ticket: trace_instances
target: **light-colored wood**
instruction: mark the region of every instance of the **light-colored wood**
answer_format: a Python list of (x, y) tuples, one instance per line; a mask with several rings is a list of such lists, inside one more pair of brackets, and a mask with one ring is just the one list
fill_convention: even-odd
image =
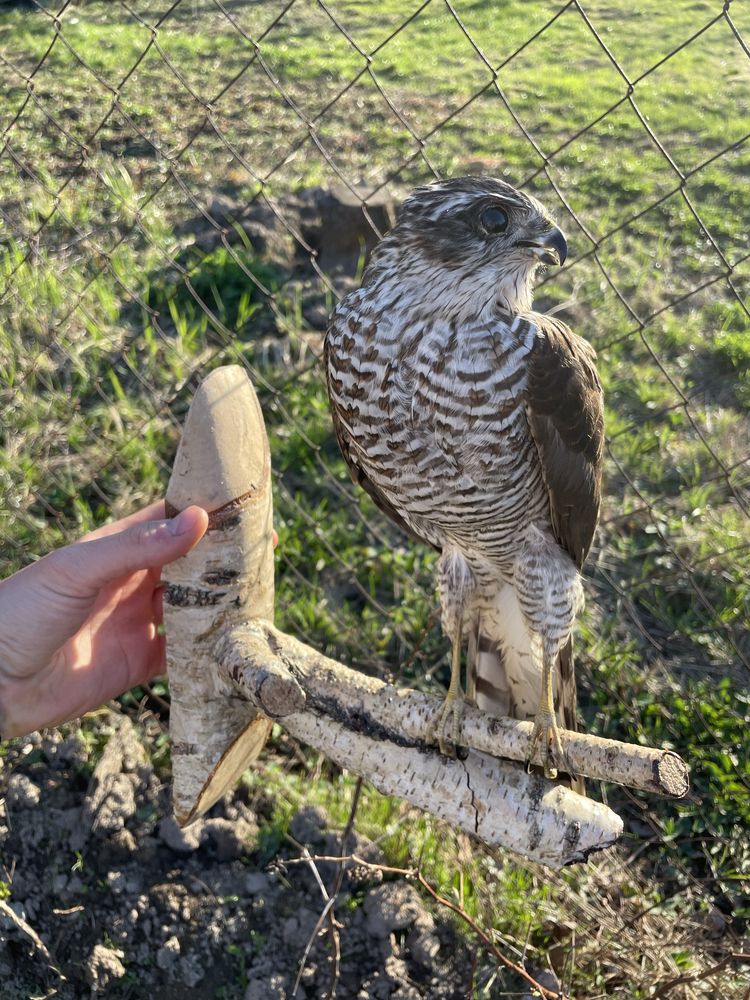
[[(605, 806), (571, 791), (567, 786), (544, 779), (539, 773), (527, 774), (524, 766), (471, 750), (462, 760), (444, 757), (426, 739), (427, 728), (439, 706), (439, 700), (396, 689), (334, 662), (261, 620), (229, 628), (215, 648), (224, 680), (263, 711), (277, 718), (288, 733), (319, 750), (345, 768), (365, 778), (383, 793), (397, 796), (492, 845), (498, 845), (556, 870), (614, 842), (622, 832), (621, 818)], [(284, 689), (290, 696), (285, 705)]]
[(167, 513), (175, 513), (194, 503), (209, 511), (209, 530), (192, 552), (164, 568), (164, 614), (171, 699), (170, 727), (172, 742), (174, 816), (184, 825), (197, 817), (234, 786), (242, 772), (259, 753), (271, 728), (267, 719), (221, 684), (214, 653), (217, 638), (225, 626), (255, 616), (273, 619), (274, 597), (270, 453), (261, 410), (250, 381), (241, 366), (230, 366), (214, 370), (199, 387), (189, 410), (167, 493)]
[[(259, 709), (277, 718), (298, 711), (299, 691), (303, 690), (308, 706), (347, 726), (353, 718), (362, 730), (379, 738), (425, 750), (431, 746), (428, 733), (441, 704), (438, 698), (406, 688), (398, 688), (350, 669), (276, 629), (268, 623), (259, 621), (239, 625), (227, 632), (216, 649), (227, 676)], [(578, 774), (674, 797), (684, 796), (689, 788), (688, 768), (676, 753), (563, 730), (562, 737), (569, 762)], [(508, 718), (495, 719), (467, 705), (462, 718), (459, 745), (519, 763), (525, 761), (533, 724)], [(267, 691), (274, 694), (273, 708), (269, 709), (263, 694)], [(290, 691), (285, 711), (282, 690), (285, 683)], [(534, 763), (543, 764), (538, 753)]]

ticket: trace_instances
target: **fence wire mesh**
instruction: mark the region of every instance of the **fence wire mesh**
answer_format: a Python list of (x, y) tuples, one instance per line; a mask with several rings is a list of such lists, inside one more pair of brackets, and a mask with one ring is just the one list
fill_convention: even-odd
[[(613, 928), (622, 941), (617, 976), (580, 996), (741, 996), (736, 961), (707, 969), (740, 951), (747, 901), (749, 603), (750, 553), (750, 308), (750, 130), (750, 10), (739, 3), (525, 3), (232, 0), (47, 4), (33, 1), (0, 11), (0, 76), (5, 94), (0, 151), (0, 344), (2, 576), (103, 521), (163, 494), (183, 416), (197, 382), (217, 363), (245, 364), (260, 395), (272, 442), (277, 509), (279, 623), (305, 640), (363, 668), (435, 688), (447, 675), (429, 554), (411, 545), (349, 483), (331, 432), (319, 358), (327, 313), (356, 282), (368, 248), (391, 223), (403, 193), (427, 179), (481, 172), (502, 176), (545, 201), (569, 236), (570, 262), (537, 289), (537, 308), (558, 314), (597, 348), (608, 407), (606, 497), (597, 542), (587, 570), (588, 605), (578, 645), (583, 725), (606, 736), (673, 744), (694, 766), (695, 796), (688, 804), (664, 806), (616, 793), (638, 842), (631, 853), (652, 857), (639, 908), (676, 912), (684, 897), (682, 937), (669, 930), (670, 958), (634, 972), (621, 952), (643, 952), (630, 930), (642, 919), (631, 907)], [(625, 851), (591, 877), (620, 885), (633, 874)], [(705, 952), (686, 973), (673, 954), (702, 938)], [(573, 922), (588, 935), (602, 915), (580, 903)], [(160, 716), (165, 704), (159, 689), (148, 705)]]

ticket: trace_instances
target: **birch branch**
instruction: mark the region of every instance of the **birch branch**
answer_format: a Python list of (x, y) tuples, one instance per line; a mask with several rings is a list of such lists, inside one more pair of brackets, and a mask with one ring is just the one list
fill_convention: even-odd
[(264, 712), (276, 716), (289, 734), (321, 751), (338, 764), (366, 779), (383, 793), (398, 796), (491, 845), (499, 845), (555, 869), (585, 858), (591, 852), (612, 844), (622, 832), (622, 822), (610, 809), (538, 774), (527, 774), (522, 766), (471, 750), (464, 759), (448, 759), (424, 739), (427, 722), (439, 701), (427, 698), (422, 705), (422, 721), (417, 723), (418, 739), (400, 730), (400, 715), (392, 711), (401, 701), (401, 692), (331, 661), (265, 622), (255, 621), (227, 629), (217, 640), (215, 652), (223, 682)]
[(253, 616), (273, 618), (274, 596), (270, 453), (261, 410), (245, 371), (237, 365), (215, 369), (198, 388), (189, 411), (167, 491), (167, 512), (172, 515), (195, 503), (209, 511), (209, 529), (199, 544), (187, 555), (165, 567), (163, 600), (171, 697), (170, 728), (172, 740), (173, 802), (176, 819), (183, 825), (196, 818), (233, 787), (239, 777), (260, 752), (272, 725), (245, 701), (233, 696), (219, 684), (213, 649), (219, 629)]
[[(441, 704), (440, 699), (411, 689), (396, 687), (353, 670), (262, 621), (240, 624), (224, 634), (215, 651), (227, 679), (265, 715), (282, 720), (291, 732), (288, 716), (300, 712), (301, 705), (344, 725), (397, 745), (433, 749), (428, 730)], [(569, 761), (575, 773), (677, 798), (684, 796), (689, 788), (688, 768), (676, 753), (563, 730), (562, 737)], [(496, 719), (466, 705), (458, 739), (461, 746), (516, 762), (525, 761), (533, 724), (509, 718)], [(532, 763), (542, 766), (540, 749)]]

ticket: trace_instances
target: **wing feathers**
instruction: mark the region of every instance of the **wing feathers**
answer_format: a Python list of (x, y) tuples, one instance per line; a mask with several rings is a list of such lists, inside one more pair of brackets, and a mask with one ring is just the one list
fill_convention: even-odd
[(529, 361), (527, 400), (527, 412), (530, 428), (540, 459), (544, 478), (549, 494), (552, 525), (557, 541), (571, 556), (580, 570), (590, 548), (600, 511), (604, 437), (603, 395), (595, 365), (595, 352), (587, 342), (573, 334), (564, 324), (550, 317), (535, 314), (538, 333)]

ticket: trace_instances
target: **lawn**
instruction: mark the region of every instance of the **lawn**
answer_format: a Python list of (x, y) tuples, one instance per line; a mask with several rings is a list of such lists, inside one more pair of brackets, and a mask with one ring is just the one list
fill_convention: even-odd
[[(576, 996), (645, 997), (656, 978), (698, 972), (733, 949), (748, 917), (750, 750), (750, 516), (750, 142), (750, 6), (709, 2), (468, 2), (180, 2), (70, 3), (56, 22), (52, 5), (4, 5), (0, 19), (3, 148), (0, 157), (0, 451), (2, 576), (89, 528), (162, 494), (191, 390), (212, 366), (230, 361), (245, 363), (259, 391), (271, 437), (276, 489), (278, 624), (336, 657), (434, 689), (447, 680), (446, 646), (436, 617), (432, 554), (408, 542), (350, 485), (333, 439), (318, 359), (321, 333), (310, 309), (327, 310), (347, 285), (339, 274), (319, 276), (294, 231), (282, 234), (286, 251), (263, 252), (241, 230), (213, 225), (217, 204), (269, 203), (294, 230), (293, 200), (312, 187), (345, 183), (371, 199), (383, 190), (395, 198), (432, 176), (482, 171), (507, 178), (545, 201), (569, 235), (570, 263), (540, 287), (536, 304), (559, 315), (596, 346), (607, 403), (608, 452), (603, 520), (587, 571), (587, 607), (578, 636), (581, 712), (586, 729), (612, 737), (673, 746), (692, 763), (694, 796), (682, 805), (606, 791), (627, 817), (630, 841), (617, 860), (555, 880), (462, 845), (370, 791), (359, 804), (357, 823), (365, 833), (386, 829), (388, 857), (397, 865), (421, 858), (444, 893), (459, 892), (466, 910), (509, 942), (545, 951), (553, 925), (572, 923), (584, 934), (605, 918), (592, 902), (607, 878), (651, 910), (663, 937), (681, 922), (691, 932), (640, 981), (608, 980), (607, 960), (622, 969), (647, 940), (625, 935), (614, 916), (606, 926), (610, 953), (581, 944), (567, 966)], [(270, 826), (282, 832), (290, 802), (321, 801), (335, 824), (345, 824), (353, 781), (334, 772), (314, 787), (300, 762), (266, 772), (280, 802)], [(725, 939), (707, 944), (700, 919), (715, 912), (733, 924)], [(739, 980), (729, 964), (721, 996), (739, 996)], [(697, 978), (684, 996), (711, 996)]]

